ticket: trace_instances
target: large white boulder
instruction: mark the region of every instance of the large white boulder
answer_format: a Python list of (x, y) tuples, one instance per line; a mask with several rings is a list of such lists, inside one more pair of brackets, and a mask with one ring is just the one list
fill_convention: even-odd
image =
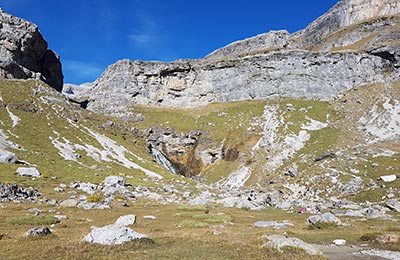
[(33, 168), (19, 167), (16, 172), (17, 172), (19, 176), (25, 176), (37, 178), (40, 177), (41, 174), (40, 173), (36, 168)]
[(83, 241), (90, 243), (105, 245), (120, 245), (127, 242), (133, 241), (139, 239), (148, 238), (148, 236), (143, 234), (138, 233), (134, 231), (128, 227), (115, 224), (111, 224), (103, 227), (94, 227), (88, 235), (83, 238)]

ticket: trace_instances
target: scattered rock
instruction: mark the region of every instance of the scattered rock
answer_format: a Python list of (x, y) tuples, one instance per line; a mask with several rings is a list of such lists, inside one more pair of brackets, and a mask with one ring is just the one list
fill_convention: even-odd
[(157, 217), (150, 215), (146, 215), (148, 216), (143, 216), (144, 219), (148, 219), (155, 220), (156, 218)]
[(107, 176), (103, 182), (104, 186), (124, 186), (126, 181), (123, 177), (117, 176)]
[(16, 172), (17, 172), (19, 176), (26, 176), (36, 178), (40, 177), (41, 174), (40, 173), (36, 168), (33, 168), (19, 167)]
[(79, 201), (75, 199), (68, 199), (61, 201), (60, 204), (61, 207), (76, 207), (78, 205)]
[(381, 207), (375, 206), (374, 207), (368, 208), (366, 211), (367, 220), (368, 219), (374, 219), (381, 218), (385, 218), (387, 217), (385, 209)]
[(132, 225), (134, 224), (136, 220), (136, 216), (132, 214), (130, 215), (120, 216), (115, 223), (115, 225), (124, 226)]
[(332, 243), (337, 246), (345, 246), (347, 242), (346, 240), (342, 239), (335, 239)]
[(380, 178), (378, 178), (384, 182), (394, 182), (397, 178), (397, 176), (393, 174), (391, 175), (380, 176)]
[(67, 220), (68, 218), (68, 216), (64, 215), (54, 215), (54, 217), (55, 219), (60, 221), (63, 220)]
[(265, 246), (276, 249), (281, 252), (282, 252), (281, 248), (286, 246), (297, 247), (302, 249), (306, 251), (308, 254), (313, 255), (319, 255), (323, 254), (317, 249), (313, 246), (297, 238), (286, 237), (279, 235), (269, 235), (271, 236), (265, 235), (267, 236), (262, 236), (270, 241), (263, 245)]
[(29, 211), (28, 212), (32, 213), (36, 216), (39, 216), (42, 212), (42, 211), (36, 208), (31, 208), (27, 210)]
[(291, 223), (287, 221), (285, 221), (281, 223), (279, 223), (275, 221), (259, 221), (254, 224), (254, 227), (264, 228), (268, 227), (272, 227), (274, 229), (280, 229), (284, 228), (288, 226), (290, 227), (294, 227), (294, 224)]
[(400, 213), (400, 201), (398, 200), (393, 199), (386, 202), (386, 207), (387, 207), (392, 210)]
[(48, 235), (52, 233), (50, 229), (46, 227), (42, 227), (40, 228), (34, 228), (27, 231), (24, 235), (24, 237), (37, 236), (44, 236)]
[(314, 224), (318, 222), (333, 223), (337, 223), (335, 224), (341, 225), (342, 223), (340, 219), (335, 216), (332, 213), (328, 212), (320, 215), (314, 215), (309, 217), (308, 220), (309, 223)]

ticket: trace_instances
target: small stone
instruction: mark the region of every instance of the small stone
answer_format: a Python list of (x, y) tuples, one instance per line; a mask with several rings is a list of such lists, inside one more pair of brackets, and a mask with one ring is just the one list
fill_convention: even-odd
[(37, 236), (44, 236), (48, 235), (52, 233), (50, 229), (46, 227), (41, 227), (43, 228), (34, 228), (27, 231), (24, 235), (24, 237)]
[(342, 246), (346, 245), (347, 241), (343, 239), (335, 239), (332, 243), (337, 246)]
[(396, 180), (397, 178), (397, 176), (393, 174), (391, 175), (380, 176), (380, 178), (378, 178), (384, 182), (392, 182)]
[(31, 208), (27, 210), (29, 211), (28, 212), (32, 213), (36, 216), (39, 216), (42, 212), (42, 211), (36, 208)]
[(68, 216), (64, 215), (54, 215), (54, 218), (60, 221), (63, 220), (67, 220), (68, 218)]
[(371, 166), (372, 168), (376, 168), (380, 165), (377, 163), (372, 163)]
[(143, 216), (144, 219), (148, 219), (155, 220), (156, 218), (157, 217), (150, 215), (146, 215), (148, 216)]

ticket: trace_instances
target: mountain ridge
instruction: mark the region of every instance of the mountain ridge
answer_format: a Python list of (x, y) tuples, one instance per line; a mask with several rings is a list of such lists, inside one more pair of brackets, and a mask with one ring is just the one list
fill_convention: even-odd
[[(214, 102), (225, 102), (252, 99), (263, 99), (278, 95), (293, 97), (330, 99), (341, 92), (357, 86), (392, 81), (399, 77), (399, 37), (397, 32), (400, 18), (397, 2), (391, 0), (383, 1), (371, 1), (348, 0), (340, 2), (319, 18), (304, 29), (294, 34), (290, 34), (286, 31), (273, 31), (247, 39), (232, 43), (207, 55), (204, 59), (192, 60), (179, 60), (175, 62), (148, 62), (123, 60), (109, 66), (98, 79), (82, 91), (75, 86), (67, 85), (65, 91), (71, 99), (88, 100), (88, 109), (106, 113), (126, 113), (130, 106), (141, 105), (172, 107), (192, 107), (201, 106)], [(344, 30), (349, 31), (343, 36), (339, 33)], [(348, 14), (344, 10), (355, 10)]]

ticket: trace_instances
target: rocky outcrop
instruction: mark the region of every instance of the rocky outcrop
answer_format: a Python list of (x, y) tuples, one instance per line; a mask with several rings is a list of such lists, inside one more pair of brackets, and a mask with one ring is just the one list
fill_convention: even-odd
[(303, 30), (298, 33), (302, 40), (299, 46), (311, 46), (321, 41), (324, 37), (345, 27), (353, 25), (367, 20), (390, 15), (395, 15), (400, 13), (400, 3), (396, 0), (343, 0), (339, 2), (326, 13), (314, 21)]
[(37, 26), (30, 22), (20, 18), (15, 17), (0, 10), (0, 79), (38, 79), (43, 81), (60, 92), (63, 86), (63, 76), (59, 56), (53, 51), (48, 49), (48, 45), (42, 36)]
[(66, 95), (78, 100), (89, 100), (87, 109), (110, 114), (116, 114), (128, 110), (129, 106), (142, 105), (173, 107), (196, 107), (205, 105), (211, 102), (225, 102), (255, 99), (266, 99), (272, 96), (278, 96), (313, 99), (314, 98), (329, 99), (341, 92), (357, 86), (390, 82), (399, 78), (400, 35), (397, 28), (400, 23), (399, 6), (396, 0), (343, 0), (303, 30), (292, 35), (285, 31), (273, 31), (230, 44), (199, 60), (179, 60), (171, 63), (122, 60), (108, 67), (102, 76), (80, 94), (74, 86), (69, 86)]

